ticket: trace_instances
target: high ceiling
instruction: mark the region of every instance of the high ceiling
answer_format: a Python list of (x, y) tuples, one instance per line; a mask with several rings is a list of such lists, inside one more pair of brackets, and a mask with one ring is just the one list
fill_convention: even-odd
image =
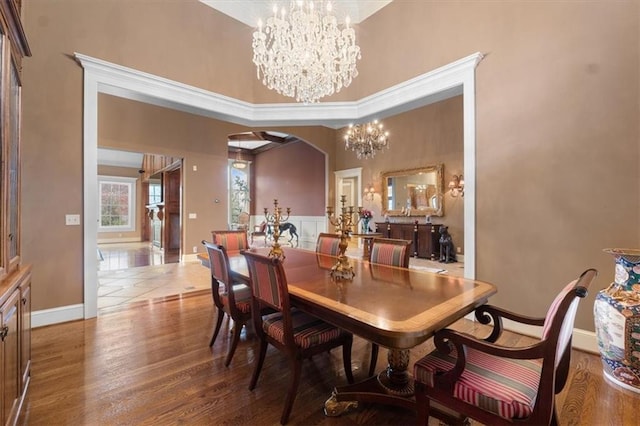
[[(251, 27), (256, 27), (259, 19), (264, 19), (271, 15), (274, 3), (286, 6), (290, 0), (282, 0), (278, 1), (270, 0), (199, 0), (204, 4), (213, 8)], [(287, 138), (288, 135), (275, 132), (259, 132), (260, 134), (247, 133), (245, 138), (242, 134), (230, 135), (228, 146), (233, 150), (241, 150), (256, 153), (284, 143), (292, 142), (294, 138)], [(348, 15), (352, 23), (360, 23), (373, 14), (391, 2), (393, 0), (333, 0), (333, 9), (337, 18), (341, 21)], [(127, 167), (141, 167), (143, 154), (137, 153), (106, 149), (98, 149), (98, 164)]]
[[(286, 0), (277, 1), (271, 0), (237, 0), (233, 1), (225, 0), (199, 0), (203, 3), (251, 27), (257, 27), (259, 19), (264, 20), (272, 14), (274, 3), (286, 6), (290, 2)], [(349, 16), (352, 23), (360, 23), (393, 0), (333, 0), (333, 9), (335, 14), (339, 21), (343, 21), (346, 16)]]

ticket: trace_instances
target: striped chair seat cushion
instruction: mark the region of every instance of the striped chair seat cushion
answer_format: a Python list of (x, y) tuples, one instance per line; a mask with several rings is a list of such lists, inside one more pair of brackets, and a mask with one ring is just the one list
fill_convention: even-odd
[[(455, 385), (453, 395), (457, 398), (507, 419), (516, 419), (525, 418), (531, 415), (539, 386), (542, 364), (541, 360), (523, 360), (502, 358), (469, 348), (467, 348), (466, 368)], [(414, 368), (415, 380), (430, 387), (434, 387), (434, 372), (440, 372), (452, 369), (456, 361), (456, 355), (455, 351), (448, 356), (435, 351), (415, 363)]]
[[(239, 311), (243, 313), (249, 313), (251, 310), (251, 295), (252, 297), (251, 289), (247, 285), (243, 284), (235, 284), (233, 287), (236, 305)], [(229, 302), (227, 292), (221, 293), (221, 297), (223, 305), (228, 306)]]
[[(313, 316), (296, 309), (291, 309), (291, 316), (295, 343), (300, 347), (306, 349), (315, 345), (324, 343), (335, 339), (341, 336), (344, 331)], [(276, 313), (264, 317), (263, 322), (263, 328), (266, 334), (278, 341), (284, 344), (284, 333), (281, 313)]]
[(406, 246), (391, 244), (376, 244), (374, 241), (371, 254), (371, 262), (374, 263), (395, 266), (400, 266), (403, 262), (407, 248)]

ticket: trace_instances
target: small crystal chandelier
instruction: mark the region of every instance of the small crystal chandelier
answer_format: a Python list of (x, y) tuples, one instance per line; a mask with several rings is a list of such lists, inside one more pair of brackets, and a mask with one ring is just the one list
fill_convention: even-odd
[(356, 60), (361, 58), (360, 49), (355, 43), (355, 30), (349, 26), (350, 21), (347, 16), (344, 28), (339, 29), (336, 17), (331, 14), (332, 8), (331, 2), (322, 0), (313, 1), (291, 0), (288, 14), (283, 6), (279, 12), (277, 4), (273, 9), (274, 15), (268, 18), (265, 26), (259, 21), (258, 28), (253, 34), (253, 61), (256, 65), (258, 80), (262, 72), (262, 83), (270, 89), (304, 103), (315, 103), (322, 97), (339, 92), (343, 87), (347, 87), (358, 74), (356, 67)]
[(348, 129), (344, 137), (345, 143), (345, 150), (350, 150), (355, 151), (358, 159), (364, 159), (373, 158), (376, 152), (385, 148), (389, 149), (388, 131), (383, 131), (383, 125), (375, 119), (373, 122), (357, 125), (350, 124)]

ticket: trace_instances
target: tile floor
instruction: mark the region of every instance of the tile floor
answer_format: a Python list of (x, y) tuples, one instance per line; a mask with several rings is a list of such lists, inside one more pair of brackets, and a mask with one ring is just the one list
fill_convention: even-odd
[[(115, 307), (120, 305), (170, 297), (196, 291), (208, 291), (211, 285), (209, 270), (196, 261), (180, 263), (164, 263), (164, 259), (158, 251), (151, 249), (149, 243), (129, 243), (125, 244), (106, 244), (99, 247), (105, 260), (99, 261), (98, 282), (98, 309)], [(455, 276), (464, 276), (464, 263), (445, 264), (424, 259), (410, 258), (410, 267), (431, 272), (445, 273)], [(354, 237), (347, 251), (347, 255), (353, 257), (362, 257), (362, 246)], [(301, 248), (313, 250), (315, 246), (300, 244)], [(264, 244), (256, 242), (259, 247)]]

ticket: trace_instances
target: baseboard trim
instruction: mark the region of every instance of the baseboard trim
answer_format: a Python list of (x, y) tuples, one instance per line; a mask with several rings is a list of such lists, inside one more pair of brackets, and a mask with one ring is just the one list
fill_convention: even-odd
[[(572, 340), (572, 348), (591, 353), (598, 354), (599, 352), (595, 332), (574, 328)], [(503, 319), (503, 323), (504, 329), (510, 331), (531, 337), (540, 338), (542, 332), (541, 327), (538, 327), (520, 323), (507, 319)], [(475, 315), (472, 313), (464, 317), (469, 320), (475, 321)]]
[(72, 321), (77, 320), (84, 319), (84, 308), (83, 304), (78, 304), (74, 305), (71, 305), (55, 308), (36, 311), (32, 312), (31, 317), (31, 322), (32, 328), (34, 328)]

